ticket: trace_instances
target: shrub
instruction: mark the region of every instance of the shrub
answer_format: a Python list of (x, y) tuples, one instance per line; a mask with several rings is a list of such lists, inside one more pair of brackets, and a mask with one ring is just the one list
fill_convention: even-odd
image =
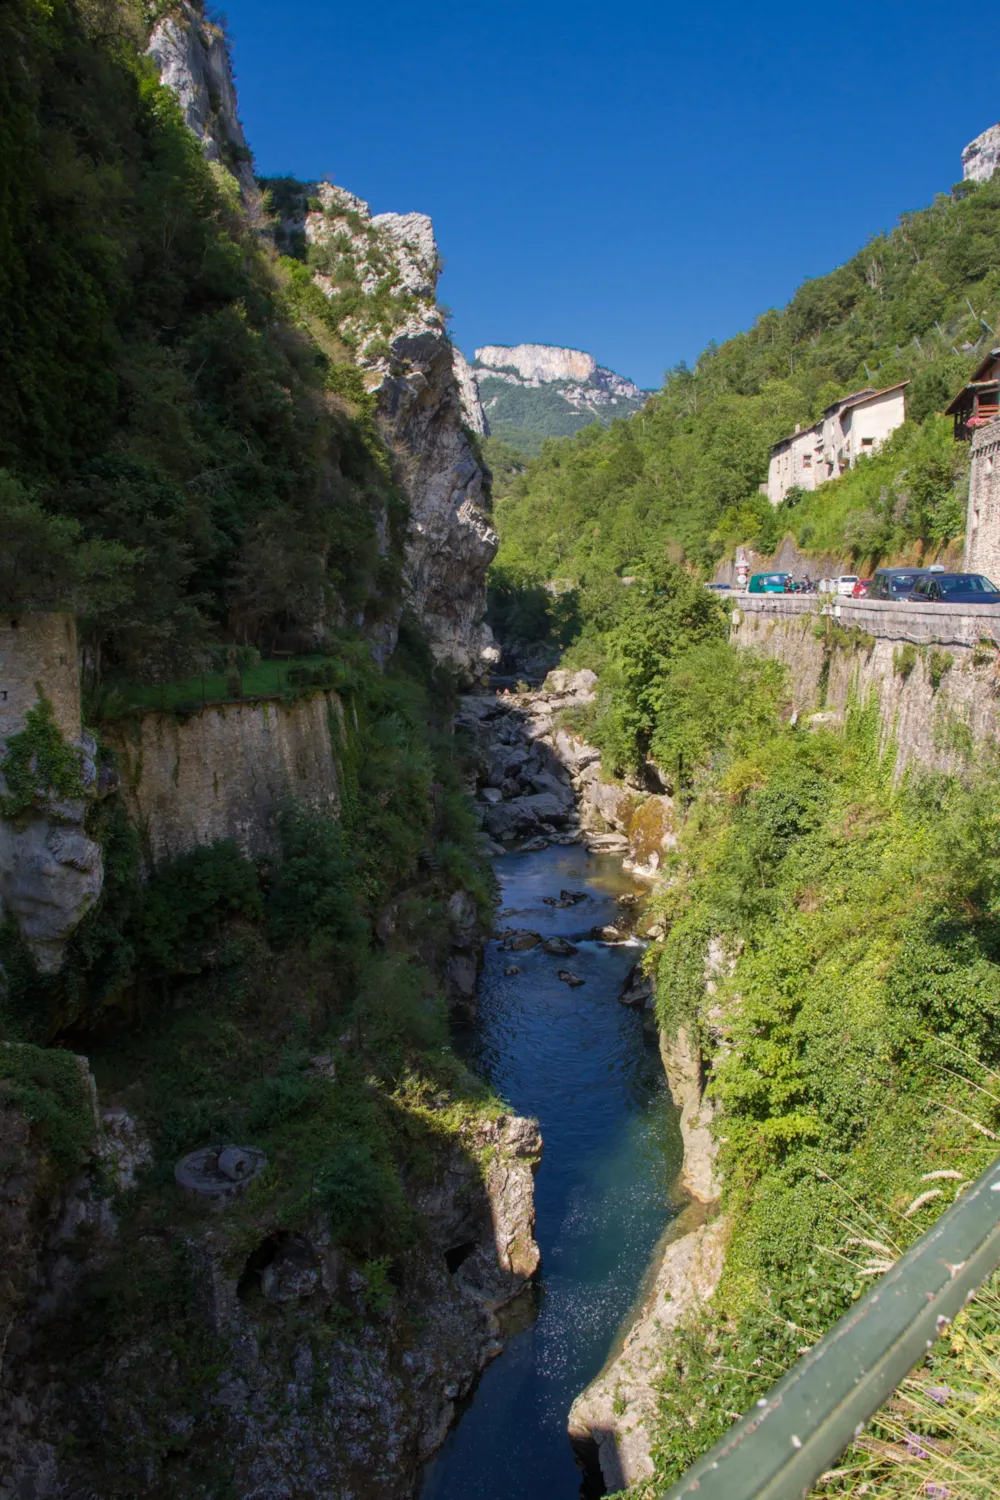
[(30, 807), (36, 799), (48, 795), (69, 799), (83, 797), (84, 789), (81, 775), (82, 753), (65, 742), (56, 723), (52, 704), (39, 690), (39, 701), (25, 713), (25, 729), (7, 739), (5, 753), (0, 765), (7, 792), (0, 798), (0, 811), (7, 817), (15, 817)]
[(198, 973), (212, 960), (207, 946), (220, 941), (223, 922), (237, 916), (256, 922), (264, 915), (256, 868), (244, 857), (233, 840), (223, 840), (190, 852), (157, 867), (151, 875), (134, 920), (138, 961), (164, 976)]

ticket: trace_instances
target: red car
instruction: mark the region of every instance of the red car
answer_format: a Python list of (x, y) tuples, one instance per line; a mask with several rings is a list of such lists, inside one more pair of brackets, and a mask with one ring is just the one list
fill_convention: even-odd
[(852, 598), (863, 598), (868, 594), (871, 584), (871, 579), (860, 579), (853, 585), (852, 594)]

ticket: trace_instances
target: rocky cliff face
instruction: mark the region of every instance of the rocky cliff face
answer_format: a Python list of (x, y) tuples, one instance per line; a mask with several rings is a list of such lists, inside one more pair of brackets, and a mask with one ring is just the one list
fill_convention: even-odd
[(532, 344), (513, 346), (484, 346), (477, 349), (470, 373), (488, 432), (524, 447), (526, 434), (540, 437), (568, 435), (595, 420), (605, 424), (640, 409), (648, 395), (627, 379), (598, 364), (591, 354), (574, 349)]
[(990, 127), (966, 146), (962, 153), (963, 179), (983, 182), (992, 178), (1000, 160), (1000, 123)]
[[(461, 391), (452, 347), (434, 297), (440, 259), (430, 219), (420, 214), (371, 214), (366, 202), (326, 182), (314, 190), (322, 207), (308, 212), (302, 225), (307, 244), (327, 249), (327, 270), (316, 271), (314, 280), (335, 307), (343, 300), (346, 312), (340, 326), (377, 401), (377, 419), (411, 510), (404, 565), (409, 602), (424, 624), (436, 657), (476, 676), (499, 658), (485, 621), (485, 573), (499, 543), (485, 510), (484, 474), (464, 429)], [(345, 292), (360, 287), (360, 308), (355, 297), (348, 312)]]
[(691, 1317), (714, 1293), (722, 1274), (728, 1225), (722, 1218), (705, 1224), (703, 1212), (695, 1204), (673, 1223), (653, 1285), (604, 1370), (573, 1403), (568, 1424), (571, 1439), (586, 1467), (598, 1466), (608, 1494), (650, 1478), (654, 1472), (651, 1454), (659, 1396), (657, 1386), (669, 1333)]
[[(374, 1277), (347, 1263), (317, 1216), (298, 1228), (248, 1240), (237, 1199), (216, 1209), (190, 1206), (170, 1238), (147, 1234), (137, 1250), (120, 1218), (123, 1199), (152, 1155), (140, 1128), (121, 1106), (98, 1108), (85, 1059), (67, 1059), (63, 1071), (86, 1081), (92, 1118), (79, 1169), (68, 1181), (55, 1181), (51, 1158), (23, 1109), (0, 1096), (0, 1349), (0, 1467), (3, 1493), (41, 1500), (123, 1493), (168, 1493), (206, 1500), (219, 1493), (304, 1500), (320, 1495), (378, 1495), (381, 1500), (411, 1500), (422, 1464), (442, 1441), (455, 1416), (455, 1404), (502, 1346), (496, 1311), (519, 1293), (537, 1268), (532, 1181), (542, 1147), (536, 1123), (516, 1116), (472, 1117), (437, 1162), (432, 1181), (414, 1196), (423, 1224), (422, 1238), (397, 1266), (398, 1286), (382, 1287), (374, 1316)], [(88, 1287), (96, 1273), (110, 1276), (121, 1255), (145, 1255), (152, 1284), (169, 1285), (183, 1259), (189, 1304), (171, 1308), (180, 1354), (156, 1359), (142, 1335), (126, 1333), (110, 1358), (95, 1365), (80, 1344), (80, 1318), (93, 1313)], [(192, 1357), (183, 1329), (206, 1361), (195, 1387), (183, 1385)], [(221, 1459), (207, 1480), (200, 1459), (207, 1444)]]
[(464, 422), (471, 430), (480, 435), (487, 435), (487, 424), (480, 400), (478, 386), (474, 372), (462, 353), (456, 348), (454, 352), (454, 367), (459, 389), (460, 401)]
[[(481, 431), (474, 417), (464, 416), (454, 350), (434, 298), (440, 260), (431, 220), (419, 213), (373, 215), (364, 200), (330, 183), (302, 184), (301, 211), (292, 209), (279, 226), (285, 239), (305, 241), (317, 285), (334, 306), (344, 305), (337, 329), (377, 398), (376, 421), (393, 459), (396, 477), (411, 510), (404, 567), (409, 605), (422, 620), (436, 657), (465, 673), (477, 676), (497, 658), (485, 616), (485, 572), (499, 544), (487, 514), (483, 472), (462, 425)], [(179, 12), (156, 26), (148, 51), (177, 98), (208, 159), (233, 172), (251, 209), (259, 198), (239, 120), (224, 35), (185, 0)]]
[(198, 139), (207, 159), (232, 173), (247, 198), (257, 195), (251, 155), (240, 123), (225, 34), (219, 26), (208, 21), (197, 7), (183, 0), (175, 13), (158, 22), (151, 35), (147, 52), (158, 69), (162, 82), (175, 92), (187, 125)]
[(534, 344), (522, 344), (515, 346), (483, 346), (474, 351), (477, 364), (494, 371), (516, 371), (526, 385), (536, 385), (561, 381), (607, 393), (609, 397), (618, 396), (639, 401), (644, 393), (629, 380), (602, 366), (588, 353), (574, 349)]
[(141, 830), (154, 864), (219, 840), (233, 839), (248, 858), (278, 854), (277, 813), (287, 796), (336, 818), (341, 810), (336, 761), (337, 726), (343, 724), (343, 709), (335, 692), (316, 692), (289, 703), (264, 700), (212, 705), (182, 722), (169, 713), (147, 713), (137, 721), (110, 722), (104, 729), (104, 741), (116, 756), (121, 778), (121, 794), (132, 822)]

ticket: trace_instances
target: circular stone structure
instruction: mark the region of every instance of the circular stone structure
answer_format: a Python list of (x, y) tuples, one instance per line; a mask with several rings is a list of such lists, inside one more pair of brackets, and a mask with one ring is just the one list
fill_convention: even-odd
[(262, 1172), (266, 1164), (266, 1155), (257, 1148), (228, 1145), (209, 1147), (190, 1153), (175, 1165), (175, 1181), (184, 1192), (220, 1205), (244, 1192), (248, 1184)]

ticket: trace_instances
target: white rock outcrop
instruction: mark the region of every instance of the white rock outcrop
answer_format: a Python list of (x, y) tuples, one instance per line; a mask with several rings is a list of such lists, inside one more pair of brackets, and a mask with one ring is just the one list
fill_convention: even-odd
[[(308, 243), (336, 242), (344, 258), (353, 260), (355, 277), (367, 298), (387, 288), (399, 309), (397, 315), (382, 295), (377, 305), (344, 319), (344, 332), (356, 342), (356, 358), (377, 398), (377, 421), (395, 461), (396, 476), (411, 508), (404, 569), (409, 604), (425, 625), (436, 658), (475, 676), (488, 669), (499, 655), (485, 621), (485, 572), (499, 544), (484, 507), (484, 474), (462, 425), (474, 426), (463, 407), (461, 379), (465, 362), (451, 343), (434, 298), (440, 262), (431, 219), (419, 213), (371, 215), (368, 203), (334, 184), (324, 183), (314, 189), (323, 207), (306, 215), (304, 227)], [(339, 293), (330, 278), (319, 272), (314, 280), (334, 303)]]
[(475, 374), (462, 353), (455, 347), (454, 352), (454, 368), (459, 390), (460, 404), (465, 425), (478, 435), (487, 435), (488, 427), (480, 398)]
[(962, 153), (963, 179), (984, 182), (992, 178), (1000, 161), (1000, 124), (995, 124), (982, 133), (966, 146)]
[(226, 167), (239, 183), (244, 196), (257, 194), (252, 161), (238, 116), (238, 107), (224, 30), (209, 21), (187, 0), (182, 0), (175, 13), (159, 21), (151, 35), (147, 51), (158, 70), (162, 82), (175, 92), (187, 125), (197, 137), (208, 160)]
[[(79, 755), (80, 794), (66, 799), (40, 788), (30, 807), (11, 817), (0, 816), (0, 920), (9, 915), (14, 921), (41, 974), (55, 974), (61, 968), (69, 939), (101, 894), (104, 873), (101, 847), (86, 834), (85, 819), (90, 800), (102, 793), (96, 762), (97, 746), (92, 736), (85, 734), (73, 744)], [(0, 796), (6, 792), (6, 784), (0, 772)], [(0, 740), (0, 760), (6, 746)]]
[(631, 381), (598, 364), (591, 354), (576, 349), (536, 344), (522, 344), (515, 346), (483, 346), (475, 350), (476, 361), (486, 371), (504, 374), (510, 379), (510, 370), (516, 371), (524, 384), (534, 387), (545, 383), (564, 382), (591, 388), (591, 400), (595, 390), (611, 396), (640, 402), (646, 394)]
[(484, 346), (476, 349), (475, 357), (480, 364), (493, 369), (515, 369), (525, 380), (543, 382), (566, 380), (588, 382), (594, 379), (598, 366), (592, 355), (575, 349), (535, 344), (523, 344), (515, 346)]
[[(431, 219), (421, 213), (371, 215), (368, 203), (340, 186), (328, 182), (306, 185), (302, 201), (319, 199), (319, 206), (281, 223), (285, 235), (302, 231), (309, 246), (331, 246), (332, 259), (348, 262), (363, 296), (362, 306), (344, 314), (339, 330), (366, 376), (368, 389), (377, 393), (377, 422), (394, 460), (395, 476), (411, 509), (404, 568), (408, 605), (421, 618), (436, 657), (471, 676), (479, 676), (499, 658), (485, 616), (485, 574), (499, 543), (484, 507), (484, 474), (463, 429), (463, 422), (477, 432), (486, 430), (464, 359), (456, 371), (456, 355), (434, 297), (440, 263)], [(176, 93), (185, 118), (210, 160), (228, 168), (236, 176), (248, 205), (259, 199), (241, 126), (224, 34), (186, 0), (176, 12), (156, 25), (147, 49), (163, 80)], [(340, 293), (333, 263), (313, 279), (335, 307)], [(395, 627), (378, 643), (383, 655), (394, 645)]]

